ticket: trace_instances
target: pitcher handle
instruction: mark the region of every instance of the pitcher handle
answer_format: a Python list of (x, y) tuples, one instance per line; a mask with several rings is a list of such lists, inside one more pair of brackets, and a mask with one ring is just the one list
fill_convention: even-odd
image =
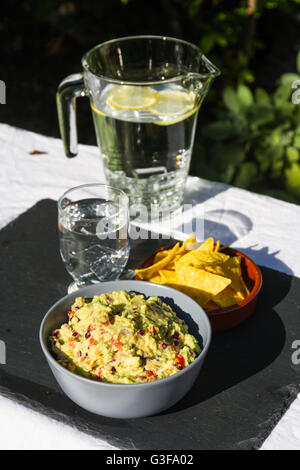
[(76, 99), (79, 97), (88, 96), (85, 88), (82, 73), (74, 74), (68, 76), (59, 84), (56, 96), (57, 109), (60, 132), (64, 146), (64, 150), (67, 157), (71, 158), (76, 156), (78, 152), (77, 124), (76, 121)]

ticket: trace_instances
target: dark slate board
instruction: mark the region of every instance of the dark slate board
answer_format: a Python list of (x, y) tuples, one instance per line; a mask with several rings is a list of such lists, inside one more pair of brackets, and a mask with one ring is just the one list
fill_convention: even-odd
[[(0, 393), (56, 419), (74, 426), (85, 432), (102, 438), (122, 449), (165, 449), (170, 450), (191, 449), (254, 449), (260, 446), (299, 391), (300, 367), (292, 364), (292, 342), (300, 337), (299, 307), (300, 299), (300, 280), (270, 269), (262, 268), (264, 283), (255, 314), (245, 323), (228, 332), (215, 334), (204, 366), (192, 390), (181, 402), (160, 415), (137, 420), (119, 420), (96, 416), (79, 408), (64, 395), (56, 383), (43, 357), (38, 340), (38, 331), (41, 320), (48, 308), (60, 297), (65, 294), (70, 278), (64, 268), (59, 256), (56, 223), (56, 205), (54, 201), (43, 200), (6, 227), (0, 231), (1, 261), (0, 265), (1, 305), (0, 339), (5, 341), (7, 349), (7, 365), (0, 365)], [(133, 267), (156, 247), (167, 244), (165, 240), (134, 242), (130, 263)]]

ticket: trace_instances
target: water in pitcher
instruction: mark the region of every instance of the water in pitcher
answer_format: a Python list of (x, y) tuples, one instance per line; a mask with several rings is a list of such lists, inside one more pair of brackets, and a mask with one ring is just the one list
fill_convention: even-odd
[(168, 213), (182, 204), (183, 192), (189, 167), (195, 131), (197, 113), (200, 105), (193, 92), (189, 92), (179, 85), (172, 83), (158, 89), (153, 86), (107, 85), (91, 103), (98, 142), (101, 149), (108, 184), (123, 190), (128, 194), (131, 206), (143, 204), (148, 209), (160, 213)]

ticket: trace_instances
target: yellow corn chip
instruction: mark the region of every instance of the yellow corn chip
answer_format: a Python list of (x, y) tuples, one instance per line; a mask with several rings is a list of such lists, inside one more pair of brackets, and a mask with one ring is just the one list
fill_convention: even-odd
[(180, 283), (181, 282), (176, 282), (176, 280), (166, 280), (163, 284), (180, 291), (194, 299), (200, 306), (204, 307), (210, 300), (213, 296), (213, 294), (207, 292), (201, 289), (200, 289), (189, 287)]
[(155, 283), (162, 284), (164, 284), (164, 278), (162, 276), (158, 275), (155, 275), (153, 276), (149, 278), (148, 277), (148, 281)]
[(220, 245), (218, 252), (219, 251), (224, 251), (227, 247), (228, 249), (228, 245), (225, 245), (221, 247)]
[(180, 247), (180, 243), (178, 243), (170, 250), (168, 250), (168, 255), (158, 262), (146, 268), (142, 269), (138, 269), (135, 271), (138, 276), (142, 279), (148, 279), (153, 276), (153, 274), (164, 268), (174, 258), (178, 251)]
[(241, 262), (241, 257), (237, 256), (231, 257), (223, 252), (225, 247), (221, 247), (219, 239), (214, 246), (214, 239), (211, 237), (201, 244), (197, 242), (195, 237), (192, 233), (181, 246), (178, 242), (171, 250), (164, 250), (157, 252), (154, 258), (153, 265), (143, 269), (136, 270), (136, 274), (142, 279), (157, 283), (166, 285), (182, 292), (191, 297), (209, 312), (217, 311), (221, 308), (226, 308), (236, 304), (243, 300), (250, 293), (242, 277)]
[(215, 250), (217, 253), (220, 249), (220, 241), (219, 239), (216, 243)]
[(242, 274), (240, 280), (240, 281), (243, 288), (243, 292), (246, 298), (250, 293), (250, 292), (248, 288), (243, 279)]
[(244, 295), (244, 297), (247, 297), (250, 293), (250, 292), (243, 278), (242, 270), (241, 269), (240, 279), (240, 283), (241, 281), (242, 288), (241, 290)]
[(191, 233), (184, 242), (182, 246), (183, 246), (184, 249), (186, 245), (188, 243), (192, 243), (196, 242), (196, 238), (194, 234), (192, 233)]
[(213, 298), (213, 300), (218, 306), (222, 308), (226, 308), (236, 304), (242, 300), (243, 300), (243, 296), (239, 293), (234, 291), (231, 287), (231, 286), (226, 287), (226, 288)]
[(154, 263), (152, 264), (155, 264), (165, 258), (168, 254), (169, 250), (164, 250), (160, 251), (156, 253), (154, 259)]
[(201, 247), (202, 243), (200, 242), (188, 242), (190, 243), (186, 243), (185, 247), (185, 251), (188, 251), (195, 250)]
[(219, 305), (218, 305), (212, 300), (210, 300), (205, 306), (205, 311), (208, 313), (212, 312), (219, 309)]
[(224, 289), (231, 283), (231, 279), (228, 279), (224, 277), (213, 274), (201, 269), (194, 268), (190, 266), (180, 266), (177, 271), (179, 276), (182, 282), (185, 286), (195, 288), (215, 296)]
[(196, 239), (193, 234), (191, 234), (182, 245), (183, 251), (199, 250), (203, 250), (212, 251), (213, 249), (214, 242), (213, 238), (209, 238), (204, 242), (197, 242)]
[(204, 241), (198, 249), (199, 250), (204, 250), (213, 251), (214, 247), (214, 239), (211, 237)]
[[(172, 270), (173, 272), (175, 269), (175, 263), (179, 260), (181, 256), (180, 255), (176, 255), (170, 263), (168, 263), (168, 265), (164, 268), (162, 269), (166, 269), (165, 268), (170, 271)], [(168, 253), (168, 251), (165, 252)], [(160, 261), (159, 258), (158, 261)]]
[(186, 247), (190, 244), (196, 243), (196, 239), (194, 235), (195, 234), (190, 234), (187, 239), (183, 242), (179, 250), (178, 251), (178, 256), (180, 253), (180, 255), (184, 254), (187, 249)]
[(232, 281), (231, 285), (232, 289), (236, 292), (240, 292), (244, 299), (249, 293), (249, 292), (242, 278), (241, 263), (241, 256), (234, 256), (236, 257), (231, 257), (223, 264), (219, 266), (208, 266), (204, 268), (211, 272), (220, 276), (224, 276), (226, 278), (230, 278)]
[(167, 281), (168, 280), (175, 280), (177, 279), (177, 275), (175, 271), (173, 270), (167, 269), (163, 269), (158, 272), (162, 279)]
[(216, 266), (225, 263), (229, 259), (229, 255), (227, 255), (213, 251), (201, 250), (194, 250), (189, 252), (180, 258), (177, 264), (178, 266), (183, 265), (190, 265), (199, 268), (212, 265), (212, 266)]

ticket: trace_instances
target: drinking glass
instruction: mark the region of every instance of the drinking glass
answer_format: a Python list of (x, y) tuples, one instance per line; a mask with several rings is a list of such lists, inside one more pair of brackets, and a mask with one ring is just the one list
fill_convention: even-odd
[(77, 153), (76, 109), (75, 102), (79, 96), (89, 96), (97, 140), (103, 163), (107, 183), (124, 190), (130, 197), (131, 213), (141, 207), (140, 214), (151, 212), (152, 217), (171, 213), (180, 207), (183, 201), (183, 193), (189, 169), (198, 111), (213, 79), (219, 74), (218, 70), (204, 55), (198, 47), (185, 41), (161, 36), (136, 36), (117, 39), (98, 45), (85, 54), (82, 59), (83, 73), (68, 76), (58, 85), (57, 102), (60, 129), (67, 157), (74, 157)]
[(69, 286), (68, 293), (72, 292), (78, 288), (87, 285), (103, 281), (114, 280), (120, 276), (127, 262), (129, 256), (128, 223), (128, 196), (121, 190), (107, 185), (97, 184), (85, 184), (71, 189), (65, 192), (58, 201), (58, 219), (60, 254), (67, 270), (75, 281)]

